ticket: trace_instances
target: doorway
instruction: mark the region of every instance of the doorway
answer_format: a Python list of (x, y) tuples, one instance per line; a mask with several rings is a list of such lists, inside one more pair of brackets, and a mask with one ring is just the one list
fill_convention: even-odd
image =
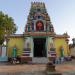
[(46, 49), (46, 38), (34, 38), (33, 42), (34, 40), (34, 52), (33, 50), (34, 57), (46, 57), (47, 56)]

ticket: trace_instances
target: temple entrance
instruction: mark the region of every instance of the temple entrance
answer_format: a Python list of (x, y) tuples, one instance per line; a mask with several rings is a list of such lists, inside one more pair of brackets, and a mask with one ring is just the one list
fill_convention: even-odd
[(45, 63), (43, 64), (48, 63), (47, 53), (46, 44), (46, 38), (34, 38), (33, 40), (34, 44), (33, 57), (32, 61), (34, 62), (32, 63)]
[(46, 38), (34, 38), (33, 42), (34, 40), (34, 57), (46, 57), (47, 56), (46, 49), (46, 45), (45, 47), (46, 43)]

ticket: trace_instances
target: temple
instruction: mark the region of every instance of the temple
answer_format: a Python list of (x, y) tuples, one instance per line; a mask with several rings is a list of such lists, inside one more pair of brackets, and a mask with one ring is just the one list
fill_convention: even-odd
[(24, 33), (22, 34), (13, 34), (8, 36), (7, 39), (8, 40), (7, 43), (7, 54), (8, 58), (16, 57), (20, 57), (21, 61), (24, 62), (40, 63), (47, 63), (49, 61), (61, 58), (68, 57), (70, 53), (69, 50), (68, 39), (69, 37), (67, 33), (65, 33), (61, 35), (56, 34), (54, 30), (54, 28), (51, 22), (51, 20), (48, 14), (44, 3), (40, 2), (32, 2), (31, 5), (30, 11), (28, 16), (26, 25), (25, 26)]

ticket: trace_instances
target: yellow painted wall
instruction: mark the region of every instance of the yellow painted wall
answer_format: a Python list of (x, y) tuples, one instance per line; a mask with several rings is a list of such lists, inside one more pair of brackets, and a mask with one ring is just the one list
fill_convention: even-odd
[(63, 46), (64, 50), (64, 56), (67, 56), (69, 52), (69, 47), (65, 40), (65, 38), (55, 38), (54, 40), (54, 44), (56, 49), (57, 57), (60, 57), (60, 47)]
[[(15, 47), (15, 44), (18, 49), (17, 50), (17, 54), (18, 56), (22, 55), (22, 54), (24, 47), (24, 38), (18, 37), (20, 38), (14, 38), (16, 37), (12, 38), (8, 38), (10, 39), (8, 43), (8, 47), (7, 51), (8, 49), (7, 53), (10, 58), (12, 56), (12, 52), (14, 45)], [(69, 52), (69, 47), (66, 42), (65, 39), (66, 38), (55, 38), (54, 41), (54, 45), (56, 49), (57, 56), (60, 57), (60, 47), (63, 46), (64, 48), (64, 55), (67, 56)]]
[(18, 56), (22, 55), (22, 52), (24, 48), (24, 39), (20, 37), (19, 38), (15, 37), (17, 38), (13, 37), (14, 38), (8, 38), (10, 39), (8, 43), (8, 49), (7, 47), (8, 52), (7, 53), (10, 58), (12, 55), (12, 50), (15, 45), (16, 45), (17, 49), (17, 54)]

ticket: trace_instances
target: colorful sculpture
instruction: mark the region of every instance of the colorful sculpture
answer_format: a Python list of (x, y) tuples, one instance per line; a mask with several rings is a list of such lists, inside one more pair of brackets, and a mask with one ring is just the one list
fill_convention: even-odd
[(63, 46), (61, 46), (60, 51), (61, 58), (62, 57), (64, 57), (64, 50)]
[(14, 46), (12, 55), (15, 59), (17, 56), (17, 50)]

